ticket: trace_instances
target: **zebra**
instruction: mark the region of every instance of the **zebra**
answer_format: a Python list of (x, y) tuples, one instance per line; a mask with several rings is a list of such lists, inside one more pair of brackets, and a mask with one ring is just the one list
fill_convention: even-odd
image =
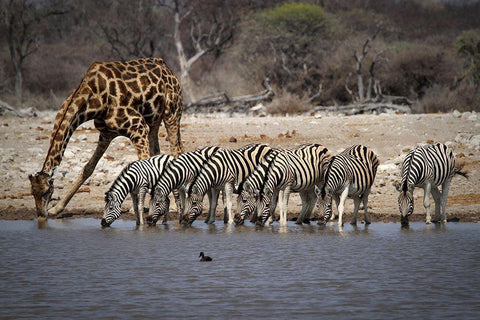
[(319, 144), (307, 144), (301, 146), (294, 150), (281, 150), (272, 161), (265, 176), (265, 180), (261, 189), (256, 190), (258, 199), (257, 204), (257, 212), (258, 218), (256, 222), (259, 225), (264, 225), (272, 211), (271, 207), (277, 192), (279, 193), (280, 215), (280, 225), (286, 225), (287, 221), (287, 209), (290, 192), (299, 192), (302, 199), (302, 211), (296, 222), (300, 224), (309, 218), (315, 204), (315, 185), (323, 185), (323, 174), (327, 162), (331, 155), (327, 148)]
[[(420, 187), (424, 189), (424, 196), (423, 203), (426, 213), (426, 224), (431, 224), (430, 201), (429, 197), (431, 192), (435, 203), (435, 217), (434, 222), (447, 222), (446, 213), (446, 205), (449, 188), (452, 178), (457, 174), (468, 178), (467, 172), (462, 172), (463, 166), (455, 167), (455, 157), (452, 150), (444, 144), (436, 143), (427, 145), (419, 146), (409, 151), (402, 164), (401, 175), (402, 176), (401, 183), (396, 183), (396, 188), (400, 193), (398, 199), (398, 204), (401, 215), (401, 219), (402, 223), (408, 223), (408, 217), (413, 213), (414, 207), (413, 192), (415, 187)], [(438, 188), (441, 184), (443, 190), (440, 192)]]
[[(219, 151), (212, 157), (208, 160), (189, 189), (187, 196), (185, 207), (185, 212), (183, 224), (187, 225), (191, 225), (196, 218), (201, 214), (203, 205), (203, 198), (208, 189), (212, 189), (214, 193), (218, 194), (219, 190), (223, 190), (224, 194), (223, 198), (226, 205), (226, 210), (224, 216), (224, 222), (233, 223), (232, 204), (232, 198), (234, 187), (239, 185), (246, 179), (268, 152), (272, 148), (265, 144), (251, 144), (238, 149), (226, 149)], [(211, 211), (206, 221), (208, 223), (214, 223), (215, 219), (215, 212)]]
[(374, 182), (379, 162), (378, 158), (374, 152), (366, 146), (359, 145), (355, 145), (346, 149), (336, 156), (333, 156), (329, 161), (327, 169), (325, 172), (325, 182), (322, 188), (316, 188), (317, 198), (317, 202), (316, 207), (323, 208), (324, 214), (324, 223), (328, 222), (332, 216), (332, 198), (334, 198), (337, 205), (339, 215), (338, 222), (339, 227), (343, 226), (343, 215), (345, 203), (347, 197), (353, 198), (354, 202), (354, 213), (350, 224), (355, 225), (357, 221), (357, 215), (361, 201), (363, 202), (366, 224), (371, 224), (367, 206), (369, 193)]
[[(263, 185), (265, 176), (266, 173), (273, 160), (281, 149), (271, 149), (260, 162), (255, 169), (239, 187), (234, 192), (238, 194), (237, 201), (237, 208), (238, 212), (235, 214), (234, 221), (236, 225), (240, 225), (244, 223), (245, 218), (254, 213), (251, 222), (256, 222), (257, 216), (256, 212), (257, 200), (255, 190), (260, 190)], [(271, 213), (272, 217), (275, 209), (278, 198), (278, 192), (273, 200), (271, 208), (272, 212)]]
[[(179, 157), (169, 163), (153, 189), (152, 195), (149, 208), (149, 214), (146, 219), (149, 225), (155, 225), (161, 216), (166, 218), (169, 208), (170, 202), (169, 193), (177, 189), (181, 200), (176, 203), (180, 215), (178, 219), (182, 220), (183, 211), (185, 207), (185, 192), (198, 174), (206, 161), (218, 151), (221, 147), (213, 146), (209, 146), (181, 154)], [(209, 191), (210, 205), (210, 211), (216, 209), (211, 206), (217, 202), (212, 200), (213, 194)]]
[(101, 223), (102, 227), (107, 227), (121, 215), (121, 205), (129, 193), (132, 199), (137, 225), (143, 225), (143, 213), (145, 196), (149, 189), (153, 188), (167, 164), (175, 158), (169, 155), (160, 154), (147, 159), (139, 160), (133, 162), (127, 165), (112, 184), (109, 190), (105, 195), (105, 199), (106, 205)]

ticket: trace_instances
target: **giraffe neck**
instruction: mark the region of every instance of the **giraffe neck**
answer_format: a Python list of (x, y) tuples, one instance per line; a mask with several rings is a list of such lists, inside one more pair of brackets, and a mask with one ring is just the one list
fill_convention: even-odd
[(63, 104), (55, 119), (55, 122), (51, 137), (49, 146), (42, 169), (41, 171), (50, 175), (54, 169), (59, 166), (62, 160), (64, 152), (71, 137), (76, 128), (85, 121), (90, 120), (87, 110), (87, 103), (89, 95), (85, 93), (79, 93), (80, 85)]

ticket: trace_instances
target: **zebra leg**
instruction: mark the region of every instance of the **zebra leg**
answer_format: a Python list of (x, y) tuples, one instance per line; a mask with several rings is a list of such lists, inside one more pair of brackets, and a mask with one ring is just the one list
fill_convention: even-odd
[(145, 197), (147, 193), (148, 189), (149, 188), (143, 187), (141, 187), (138, 194), (138, 208), (137, 225), (144, 225), (143, 212), (144, 214), (144, 207)]
[(208, 191), (209, 205), (209, 211), (205, 220), (205, 223), (209, 224), (213, 224), (215, 221), (215, 214), (218, 201), (219, 193), (218, 189), (213, 188)]
[(181, 200), (180, 206), (177, 206), (177, 210), (179, 213), (179, 222), (182, 222), (183, 220), (183, 215), (184, 217), (186, 199), (186, 194), (184, 189), (181, 189), (179, 192), (180, 196), (180, 200)]
[(288, 206), (289, 196), (291, 192), (291, 187), (289, 186), (287, 186), (284, 191), (283, 194), (283, 199), (284, 197), (283, 203), (280, 209), (281, 209), (280, 214), (280, 225), (287, 225), (287, 218)]
[(368, 210), (368, 198), (370, 191), (370, 189), (369, 189), (362, 195), (362, 199), (364, 207), (365, 223), (366, 224), (371, 224), (370, 215), (369, 217)]
[(269, 224), (273, 223), (275, 214), (275, 211), (278, 203), (279, 197), (279, 191), (275, 191), (273, 194), (270, 210), (270, 215), (268, 219), (267, 220), (268, 224)]
[(310, 222), (311, 215), (315, 207), (316, 202), (317, 198), (316, 196), (315, 189), (313, 188), (309, 191), (308, 196), (308, 204), (306, 212), (306, 215), (303, 221), (303, 223), (305, 223), (309, 224)]
[(337, 218), (338, 216), (338, 210), (340, 203), (340, 195), (339, 197), (336, 193), (333, 198), (334, 198), (336, 204), (337, 212), (337, 216), (335, 213), (333, 209), (333, 205), (332, 208), (332, 215), (329, 220), (333, 222), (333, 220)]
[(139, 225), (140, 225), (139, 213), (139, 209), (138, 205), (139, 203), (138, 195), (138, 191), (135, 191), (130, 194), (132, 199), (133, 205), (134, 213), (136, 217), (136, 224)]
[(442, 223), (446, 223), (447, 222), (446, 211), (446, 207), (448, 194), (450, 185), (451, 179), (448, 179), (443, 183), (442, 188), (441, 202), (442, 208)]
[[(223, 193), (223, 198), (226, 199), (226, 202), (224, 200), (224, 206), (226, 204), (226, 210), (228, 214), (228, 224), (233, 224), (234, 220), (232, 208), (233, 202), (233, 184), (227, 183), (225, 186)], [(224, 212), (224, 223), (225, 221), (225, 214)]]
[(305, 218), (307, 210), (309, 206), (309, 194), (307, 190), (307, 192), (303, 191), (304, 192), (300, 192), (300, 195), (302, 203), (302, 208), (300, 214), (297, 219), (295, 223), (298, 224), (302, 224)]
[(343, 214), (344, 210), (345, 202), (348, 196), (349, 186), (350, 185), (347, 185), (342, 192), (340, 196), (338, 207), (338, 212), (339, 216), (338, 221), (338, 227), (343, 226)]
[(440, 222), (441, 216), (440, 218), (441, 202), (441, 194), (437, 186), (432, 185), (431, 192), (432, 195), (434, 200), (435, 206), (435, 216), (433, 222), (435, 223)]
[(354, 210), (350, 224), (355, 225), (357, 224), (357, 216), (360, 204), (360, 202), (361, 198), (359, 196), (355, 196), (353, 197), (354, 205)]
[(426, 224), (431, 224), (430, 202), (431, 184), (432, 183), (427, 182), (424, 187), (424, 195), (423, 204), (426, 211)]

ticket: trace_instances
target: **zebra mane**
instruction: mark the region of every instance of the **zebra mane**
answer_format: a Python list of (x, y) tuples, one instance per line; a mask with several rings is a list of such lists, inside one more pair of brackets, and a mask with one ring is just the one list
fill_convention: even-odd
[(321, 190), (321, 197), (324, 198), (326, 194), (326, 190), (325, 190), (327, 182), (328, 181), (331, 169), (331, 168), (336, 157), (334, 156), (332, 156), (329, 163), (325, 173), (325, 180)]
[(413, 151), (409, 160), (408, 165), (406, 177), (404, 181), (403, 182), (402, 187), (402, 191), (405, 192), (408, 190), (408, 180), (410, 176), (411, 169), (413, 160), (415, 153), (417, 150), (417, 148), (415, 148), (411, 151)]
[[(192, 188), (193, 187), (200, 176), (200, 174), (203, 170), (203, 168), (208, 162), (211, 159), (216, 155), (218, 150), (220, 150), (220, 148), (216, 148), (209, 157), (205, 157), (201, 164), (201, 168), (199, 173), (195, 175), (194, 179), (189, 185), (187, 191), (186, 189), (186, 194), (189, 195), (191, 194)], [(224, 150), (226, 149), (221, 149)]]
[(125, 175), (130, 169), (134, 163), (135, 162), (131, 162), (125, 167), (124, 168), (117, 177), (112, 184), (109, 189), (106, 193), (106, 195), (111, 193), (116, 190), (116, 186), (118, 185), (120, 180), (119, 179), (120, 177)]
[(269, 163), (265, 171), (265, 177), (262, 182), (262, 184), (260, 187), (260, 197), (264, 194), (267, 178), (268, 175), (271, 170), (272, 167), (275, 159), (277, 158), (280, 153), (279, 150), (275, 150), (277, 151), (273, 156), (273, 157)]
[[(249, 177), (253, 174), (253, 172), (242, 181), (240, 183), (235, 189), (234, 192), (235, 194), (239, 194), (243, 191), (245, 182), (247, 181)], [(265, 159), (277, 149), (273, 149), (268, 150), (264, 156), (262, 160)], [(260, 162), (257, 166), (257, 167), (262, 165), (261, 160)]]

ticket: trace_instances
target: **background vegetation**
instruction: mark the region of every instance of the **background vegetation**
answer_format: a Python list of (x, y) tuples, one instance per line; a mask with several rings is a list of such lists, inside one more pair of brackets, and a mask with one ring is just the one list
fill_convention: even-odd
[(88, 66), (94, 61), (125, 60), (148, 56), (161, 56), (181, 79), (187, 102), (217, 92), (227, 92), (230, 97), (262, 91), (262, 81), (268, 76), (276, 93), (271, 110), (284, 113), (306, 110), (316, 105), (339, 105), (372, 101), (384, 96), (402, 96), (412, 101), (416, 112), (445, 112), (453, 109), (480, 111), (480, 1), (353, 0), (291, 1), (247, 0), (232, 1), (224, 0), (183, 1), (179, 0), (82, 0), (1, 0), (0, 47), (0, 99), (14, 106), (57, 109), (81, 79)]

